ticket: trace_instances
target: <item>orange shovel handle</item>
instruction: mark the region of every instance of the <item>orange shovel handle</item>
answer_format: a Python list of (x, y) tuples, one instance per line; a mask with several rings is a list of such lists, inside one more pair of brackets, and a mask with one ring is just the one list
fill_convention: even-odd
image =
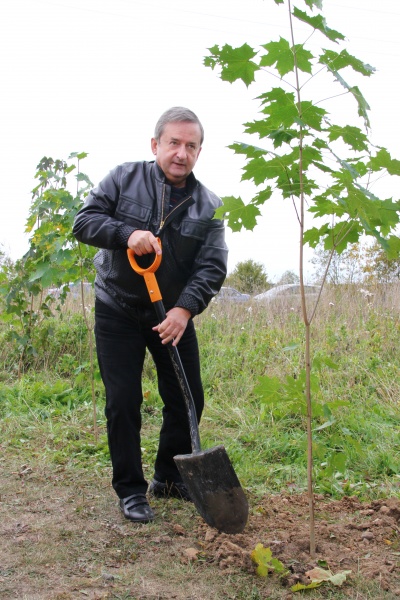
[[(131, 249), (127, 249), (127, 254), (129, 262), (133, 270), (138, 274), (142, 275), (144, 278), (151, 301), (154, 302), (162, 300), (161, 292), (160, 292), (158, 284), (156, 280), (155, 273), (160, 265), (161, 263), (162, 255), (160, 254), (155, 256), (153, 263), (147, 268), (143, 268), (139, 266), (136, 260), (134, 251)], [(157, 238), (158, 243), (159, 243), (161, 247), (161, 240)]]

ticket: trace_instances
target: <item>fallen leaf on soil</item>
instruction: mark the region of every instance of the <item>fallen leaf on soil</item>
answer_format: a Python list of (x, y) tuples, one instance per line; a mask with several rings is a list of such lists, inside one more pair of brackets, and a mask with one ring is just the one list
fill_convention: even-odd
[(312, 582), (319, 582), (321, 583), (325, 581), (329, 582), (336, 586), (341, 586), (346, 579), (347, 575), (352, 572), (349, 570), (343, 571), (333, 575), (330, 570), (323, 569), (319, 567), (316, 567), (311, 570), (306, 572), (306, 576), (310, 578)]
[(183, 550), (184, 555), (189, 561), (193, 561), (196, 560), (199, 553), (199, 550), (198, 550), (194, 548), (187, 548)]
[(178, 524), (174, 524), (172, 530), (173, 528), (174, 533), (178, 534), (179, 535), (185, 535), (185, 530), (182, 526)]

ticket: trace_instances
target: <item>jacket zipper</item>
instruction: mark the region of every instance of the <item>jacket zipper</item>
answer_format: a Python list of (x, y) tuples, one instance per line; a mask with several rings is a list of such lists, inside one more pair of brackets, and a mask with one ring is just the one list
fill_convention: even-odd
[(163, 186), (162, 205), (162, 211), (160, 224), (157, 233), (156, 231), (156, 236), (159, 236), (166, 223), (176, 210), (177, 210), (182, 207), (182, 205), (189, 201), (192, 197), (190, 195), (184, 199), (178, 204), (164, 217), (164, 209), (165, 189), (165, 185)]

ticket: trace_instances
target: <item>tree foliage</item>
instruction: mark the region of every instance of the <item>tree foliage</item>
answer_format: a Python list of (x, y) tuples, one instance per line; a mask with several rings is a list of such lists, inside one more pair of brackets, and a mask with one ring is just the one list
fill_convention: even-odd
[(293, 284), (297, 284), (300, 280), (298, 274), (291, 270), (286, 270), (281, 276), (275, 285)]
[(263, 264), (250, 260), (239, 262), (232, 273), (226, 278), (226, 284), (236, 288), (241, 292), (251, 294), (257, 293), (268, 289), (272, 286), (268, 281), (268, 277)]
[[(379, 178), (390, 175), (400, 176), (400, 161), (393, 158), (385, 148), (372, 146), (367, 135), (370, 124), (368, 115), (369, 107), (358, 86), (348, 82), (344, 78), (350, 71), (370, 78), (375, 69), (343, 50), (323, 48), (319, 55), (307, 50), (304, 42), (294, 44), (294, 34), (290, 40), (271, 41), (254, 50), (247, 43), (236, 49), (226, 45), (209, 48), (209, 56), (205, 57), (205, 65), (217, 70), (221, 78), (232, 83), (240, 79), (249, 87), (258, 76), (265, 76), (267, 91), (258, 96), (262, 118), (245, 123), (245, 133), (256, 135), (266, 143), (263, 147), (236, 142), (229, 147), (246, 159), (242, 180), (251, 180), (259, 189), (251, 201), (245, 204), (241, 197), (226, 197), (219, 213), (234, 231), (255, 228), (261, 207), (273, 194), (292, 199), (301, 220), (299, 200), (307, 199), (309, 215), (318, 219), (319, 224), (306, 230), (301, 241), (314, 248), (322, 241), (325, 248), (340, 253), (350, 244), (358, 242), (363, 234), (373, 236), (388, 254), (389, 258), (398, 257), (400, 250), (400, 241), (394, 230), (398, 224), (400, 204), (398, 199), (377, 197), (371, 190), (371, 184)], [(327, 110), (322, 107), (323, 97), (303, 98), (308, 84), (314, 79), (323, 77), (340, 85), (344, 94), (352, 96), (363, 126), (335, 124)], [(320, 33), (326, 41), (337, 45), (344, 40), (344, 36), (328, 27), (322, 14), (314, 15), (292, 6), (291, 1), (275, 0), (276, 4), (286, 4), (291, 22), (297, 20), (311, 27), (311, 33)], [(313, 12), (322, 9), (322, 2), (309, 0), (304, 3)], [(271, 82), (278, 78), (282, 85), (270, 88)]]
[[(7, 324), (11, 335), (20, 350), (19, 373), (30, 365), (29, 357), (37, 352), (33, 344), (33, 331), (37, 324), (52, 315), (52, 310), (56, 309), (60, 310), (60, 304), (64, 301), (71, 282), (79, 282), (94, 279), (92, 260), (94, 249), (78, 243), (72, 234), (72, 225), (75, 215), (92, 184), (87, 176), (80, 171), (80, 161), (86, 157), (86, 153), (72, 153), (67, 161), (44, 157), (38, 165), (35, 177), (39, 182), (32, 192), (32, 201), (25, 229), (30, 235), (28, 252), (14, 263), (5, 260), (1, 266), (0, 277), (0, 292), (4, 305), (1, 317)], [(50, 286), (63, 286), (63, 292), (58, 299), (47, 292)], [(72, 191), (67, 190), (69, 185), (76, 188)]]
[(390, 258), (380, 244), (375, 239), (372, 243), (362, 242), (350, 245), (340, 254), (323, 249), (323, 244), (318, 245), (311, 260), (315, 267), (314, 278), (318, 284), (326, 274), (326, 281), (331, 284), (348, 284), (361, 283), (365, 285), (374, 285), (398, 282), (400, 277), (400, 258)]
[[(307, 307), (304, 285), (304, 244), (314, 248), (321, 244), (330, 253), (321, 282), (321, 291), (333, 256), (340, 254), (366, 236), (372, 237), (386, 253), (390, 260), (400, 257), (400, 239), (396, 232), (400, 216), (400, 200), (391, 198), (380, 198), (371, 191), (371, 184), (381, 177), (400, 176), (400, 161), (392, 158), (386, 148), (374, 146), (369, 140), (369, 107), (357, 84), (359, 76), (370, 77), (375, 69), (339, 47), (346, 38), (343, 34), (328, 27), (322, 12), (322, 0), (298, 0), (296, 7), (291, 0), (274, 0), (275, 4), (284, 6), (288, 10), (289, 38), (268, 41), (255, 50), (246, 43), (239, 47), (213, 45), (204, 61), (205, 65), (217, 71), (222, 79), (231, 83), (240, 80), (248, 87), (263, 75), (266, 83), (264, 92), (258, 95), (261, 118), (245, 123), (245, 133), (259, 137), (263, 145), (235, 142), (229, 147), (246, 160), (241, 179), (254, 182), (257, 192), (247, 205), (240, 196), (223, 198), (223, 205), (217, 212), (218, 217), (226, 219), (229, 227), (234, 231), (254, 228), (261, 213), (260, 208), (273, 196), (292, 200), (299, 226), (299, 268), (302, 314), (305, 328), (303, 380), (288, 376), (283, 383), (266, 376), (261, 378), (258, 392), (263, 403), (268, 401), (268, 390), (282, 401), (289, 401), (298, 395), (300, 403), (306, 400), (307, 426), (307, 473), (310, 514), (310, 555), (316, 557), (313, 482), (313, 437), (312, 418), (315, 407), (312, 398), (315, 375), (312, 371), (311, 336), (310, 328), (318, 305)], [(334, 122), (321, 93), (326, 87), (326, 81), (334, 90), (331, 96), (349, 95), (354, 101), (357, 122), (346, 125)], [(310, 50), (306, 43), (312, 38), (322, 39), (323, 46), (318, 52)], [(338, 452), (331, 459), (331, 465), (344, 470), (345, 464)], [(331, 408), (325, 403), (323, 412), (326, 416), (326, 429), (331, 425)], [(299, 42), (295, 23), (301, 23), (300, 33), (308, 26), (309, 32)], [(315, 218), (315, 225), (311, 228), (307, 222)], [(287, 390), (287, 398), (282, 396), (281, 389)], [(339, 85), (342, 91), (335, 93)], [(280, 85), (272, 86), (278, 80)]]
[(360, 243), (352, 244), (347, 247), (339, 254), (338, 252), (325, 249), (323, 244), (319, 243), (315, 249), (311, 262), (314, 266), (314, 281), (320, 284), (325, 276), (327, 283), (334, 285), (343, 284), (352, 284), (361, 282), (363, 279), (363, 268), (362, 247)]

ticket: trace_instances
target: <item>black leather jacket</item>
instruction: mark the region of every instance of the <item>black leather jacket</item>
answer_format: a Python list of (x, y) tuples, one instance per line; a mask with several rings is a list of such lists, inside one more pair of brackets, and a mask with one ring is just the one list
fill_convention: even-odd
[[(105, 303), (125, 309), (134, 308), (149, 308), (151, 304), (143, 277), (132, 270), (127, 257), (127, 241), (134, 230), (148, 230), (160, 237), (162, 244), (162, 261), (156, 275), (166, 310), (176, 306), (188, 309), (193, 316), (202, 312), (220, 289), (226, 276), (228, 251), (225, 242), (223, 221), (213, 219), (215, 209), (222, 204), (218, 197), (190, 175), (186, 183), (188, 195), (168, 214), (170, 188), (160, 167), (154, 162), (135, 162), (122, 164), (113, 169), (87, 197), (84, 205), (76, 215), (73, 230), (75, 237), (81, 242), (101, 248), (94, 260), (97, 274), (95, 284), (96, 296)], [(152, 262), (154, 255), (136, 259), (143, 266), (147, 266), (142, 259)]]

